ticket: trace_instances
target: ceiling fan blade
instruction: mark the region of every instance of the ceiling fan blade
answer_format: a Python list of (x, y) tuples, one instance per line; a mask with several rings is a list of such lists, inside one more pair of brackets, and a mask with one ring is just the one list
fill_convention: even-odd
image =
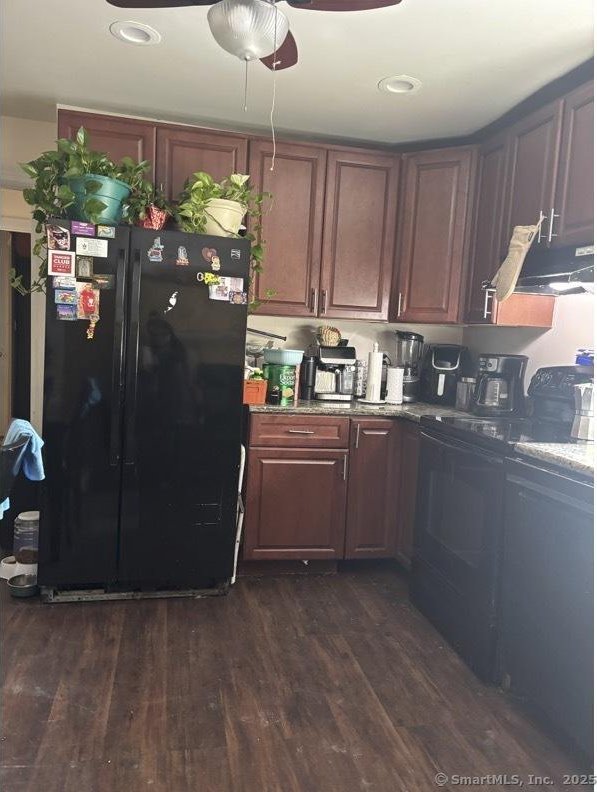
[(371, 10), (379, 8), (387, 7), (399, 4), (402, 0), (287, 0), (288, 4), (293, 8), (310, 10), (333, 11), (352, 11)]
[(261, 62), (270, 69), (273, 70), (275, 64), (275, 70), (278, 71), (288, 68), (294, 65), (298, 62), (298, 52), (296, 42), (291, 32), (289, 32), (279, 48), (271, 55), (261, 59)]
[(187, 7), (207, 5), (213, 5), (218, 0), (107, 0), (108, 3), (118, 8), (133, 9), (150, 9), (176, 7)]

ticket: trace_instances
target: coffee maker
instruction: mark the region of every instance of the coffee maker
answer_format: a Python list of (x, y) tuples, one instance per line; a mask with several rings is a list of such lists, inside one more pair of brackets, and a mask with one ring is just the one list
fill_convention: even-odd
[(422, 354), (424, 342), (424, 338), (422, 335), (408, 331), (396, 331), (397, 343), (397, 356), (396, 365), (400, 367), (404, 368), (403, 391), (403, 401), (409, 403), (416, 402), (419, 396), (420, 362)]
[(524, 381), (524, 376), (528, 359), (525, 355), (480, 354), (478, 361), (476, 381), (472, 399), (472, 412), (476, 415), (487, 417), (517, 418), (525, 416)]
[(457, 382), (468, 362), (468, 351), (466, 347), (449, 344), (430, 344), (426, 351), (421, 372), (421, 394), (424, 401), (435, 404), (450, 406), (455, 404)]
[(346, 346), (334, 346), (334, 347), (318, 345), (315, 351), (316, 364), (313, 373), (312, 392), (316, 400), (335, 401), (343, 401), (350, 402), (353, 397), (355, 378), (356, 351), (354, 347)]

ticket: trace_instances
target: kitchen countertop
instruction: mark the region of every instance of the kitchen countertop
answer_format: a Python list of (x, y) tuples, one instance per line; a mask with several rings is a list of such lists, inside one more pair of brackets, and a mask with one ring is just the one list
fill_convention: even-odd
[[(363, 416), (384, 418), (391, 417), (403, 418), (418, 423), (423, 415), (438, 416), (464, 416), (468, 414), (457, 410), (421, 402), (391, 406), (373, 407), (354, 401), (346, 404), (340, 403), (308, 401), (299, 401), (298, 406), (286, 407), (270, 405), (250, 405), (250, 413), (309, 414), (318, 415), (345, 415), (349, 417)], [(576, 472), (586, 476), (594, 476), (594, 447), (592, 443), (569, 443), (520, 442), (513, 445), (514, 455), (519, 455)]]

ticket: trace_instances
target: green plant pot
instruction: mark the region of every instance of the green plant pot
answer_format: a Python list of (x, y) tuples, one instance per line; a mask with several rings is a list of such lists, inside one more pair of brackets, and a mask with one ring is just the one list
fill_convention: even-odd
[[(85, 201), (90, 196), (98, 199), (107, 206), (99, 215), (98, 222), (108, 225), (117, 225), (122, 218), (123, 206), (131, 191), (129, 185), (119, 180), (99, 175), (89, 174), (83, 177), (78, 177), (67, 180), (67, 184), (75, 194), (76, 198), (74, 204), (69, 208), (68, 212), (70, 219), (86, 221), (90, 221), (84, 210)], [(97, 192), (86, 193), (85, 184), (89, 181), (100, 182), (101, 186)]]

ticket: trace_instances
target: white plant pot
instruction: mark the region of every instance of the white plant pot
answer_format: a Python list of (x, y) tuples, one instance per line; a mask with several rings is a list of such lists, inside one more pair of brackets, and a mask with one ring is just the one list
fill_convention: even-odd
[(207, 220), (205, 227), (205, 233), (209, 235), (228, 237), (236, 237), (240, 229), (246, 210), (245, 206), (237, 202), (224, 199), (211, 199), (208, 203), (206, 209)]

